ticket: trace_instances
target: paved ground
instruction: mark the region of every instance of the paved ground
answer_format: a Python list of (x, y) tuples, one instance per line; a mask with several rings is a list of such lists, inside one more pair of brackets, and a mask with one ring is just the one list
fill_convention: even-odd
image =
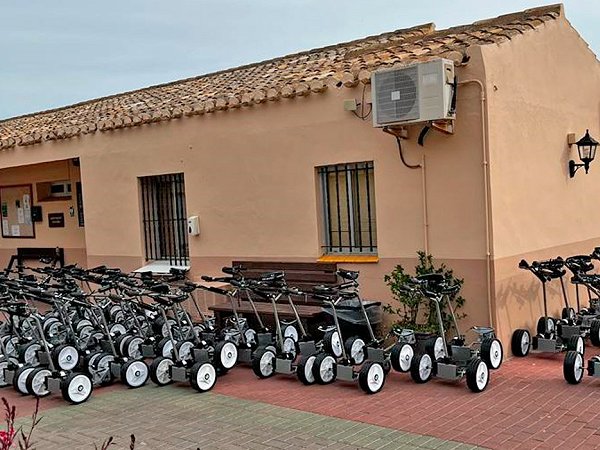
[[(220, 379), (212, 394), (198, 394), (183, 386), (156, 388), (152, 385), (133, 392), (120, 386), (99, 389), (87, 404), (68, 408), (59, 400), (43, 399), (44, 419), (38, 435), (40, 448), (94, 448), (88, 443), (101, 441), (112, 434), (117, 437), (121, 448), (126, 448), (128, 434), (135, 433), (139, 442), (137, 448), (239, 448), (297, 448), (303, 446), (313, 448), (328, 446), (332, 448), (425, 448), (455, 446), (461, 443), (491, 448), (515, 448), (532, 449), (567, 448), (590, 449), (600, 447), (600, 380), (588, 377), (578, 386), (570, 386), (562, 379), (562, 354), (551, 357), (536, 356), (508, 361), (493, 376), (488, 390), (481, 394), (472, 394), (463, 383), (446, 383), (435, 380), (425, 385), (415, 385), (406, 374), (391, 373), (382, 392), (373, 396), (364, 395), (356, 385), (340, 383), (327, 386), (303, 386), (292, 378), (280, 377), (259, 381), (247, 367), (236, 368)], [(18, 398), (11, 389), (1, 392), (18, 405), (20, 414), (29, 414), (34, 402), (28, 398)]]
[(149, 385), (134, 391), (115, 391), (97, 396), (87, 404), (74, 407), (60, 407), (44, 411), (42, 420), (33, 437), (39, 449), (94, 449), (94, 442), (99, 447), (109, 436), (113, 436), (117, 448), (129, 448), (130, 434), (136, 435), (136, 449), (275, 449), (298, 448), (319, 450), (326, 447), (337, 449), (471, 449), (475, 447), (430, 437), (352, 421), (332, 418), (258, 402), (239, 399), (213, 393), (196, 394), (183, 386), (169, 386), (160, 388)]

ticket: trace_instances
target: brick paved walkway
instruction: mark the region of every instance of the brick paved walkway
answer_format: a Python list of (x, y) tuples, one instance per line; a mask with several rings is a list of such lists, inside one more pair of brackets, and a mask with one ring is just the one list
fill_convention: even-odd
[[(207, 396), (198, 394), (183, 386), (160, 389), (149, 386), (141, 390), (128, 390), (121, 386), (98, 389), (89, 403), (76, 407), (65, 406), (61, 399), (43, 399), (42, 406), (49, 425), (57, 413), (57, 421), (74, 413), (84, 418), (85, 428), (97, 433), (92, 436), (97, 442), (111, 433), (119, 433), (120, 439), (128, 434), (131, 421), (125, 422), (123, 417), (136, 423), (155, 423), (150, 428), (153, 434), (140, 433), (139, 438), (167, 437), (159, 428), (165, 424), (175, 432), (169, 436), (183, 436), (196, 430), (206, 430), (202, 425), (208, 416), (212, 421), (208, 429), (227, 436), (232, 434), (218, 417), (203, 409), (204, 405), (214, 405), (226, 417), (237, 414), (249, 414), (252, 420), (267, 420), (281, 410), (272, 406), (316, 414), (314, 418), (335, 417), (342, 423), (372, 425), (379, 430), (395, 430), (402, 436), (407, 433), (499, 449), (511, 448), (529, 449), (572, 448), (585, 449), (600, 448), (600, 380), (586, 376), (582, 384), (575, 386), (568, 385), (562, 378), (562, 354), (549, 357), (533, 356), (506, 362), (499, 371), (493, 372), (489, 389), (481, 394), (472, 394), (463, 383), (447, 383), (435, 380), (425, 385), (417, 385), (406, 375), (391, 372), (382, 393), (372, 396), (364, 395), (356, 385), (340, 383), (327, 386), (303, 386), (294, 379), (281, 376), (266, 380), (258, 380), (248, 367), (237, 367), (219, 380), (213, 392)], [(31, 398), (18, 396), (11, 388), (0, 392), (17, 405), (20, 414), (28, 414), (35, 403)], [(302, 436), (308, 443), (322, 446), (328, 430), (320, 425), (311, 433), (306, 430)], [(188, 410), (180, 415), (175, 407), (162, 407), (163, 401), (169, 404), (184, 404)], [(333, 447), (347, 443), (338, 436), (332, 441)], [(104, 419), (106, 425), (97, 430), (94, 426), (96, 419), (101, 423)], [(276, 430), (268, 435), (270, 439), (286, 432)], [(258, 438), (241, 426), (238, 431)], [(110, 424), (122, 426), (122, 430), (113, 431)], [(589, 354), (600, 353), (588, 347)]]
[[(97, 396), (87, 404), (74, 407), (59, 407), (44, 411), (42, 421), (35, 431), (34, 438), (39, 450), (93, 449), (95, 444), (99, 447), (108, 436), (113, 436), (116, 444), (115, 449), (129, 448), (129, 434), (134, 433), (136, 437), (136, 449), (275, 449), (298, 448), (319, 450), (326, 447), (334, 449), (472, 449), (476, 447), (352, 421), (339, 419), (252, 401), (238, 399), (212, 393), (197, 394), (182, 386), (169, 386), (162, 388), (149, 385), (137, 390), (112, 392)], [(29, 423), (24, 418), (19, 423)]]

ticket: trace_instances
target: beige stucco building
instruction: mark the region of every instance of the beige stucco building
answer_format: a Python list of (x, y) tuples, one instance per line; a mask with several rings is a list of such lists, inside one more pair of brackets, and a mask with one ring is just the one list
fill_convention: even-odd
[[(538, 282), (517, 267), (518, 261), (589, 252), (600, 243), (600, 210), (595, 203), (600, 187), (600, 165), (569, 179), (568, 159), (577, 159), (577, 149), (566, 144), (568, 133), (600, 135), (600, 63), (565, 17), (561, 5), (552, 5), (440, 31), (428, 24), (203, 76), (7, 120), (0, 122), (0, 200), (9, 198), (0, 246), (0, 265), (5, 265), (17, 247), (63, 247), (68, 261), (87, 266), (106, 264), (132, 270), (144, 265), (147, 260), (164, 258), (169, 248), (188, 260), (193, 276), (215, 272), (235, 259), (298, 261), (337, 260), (344, 267), (361, 270), (362, 291), (367, 298), (391, 299), (382, 277), (397, 264), (413, 267), (417, 250), (425, 249), (465, 278), (467, 324), (494, 324), (508, 349), (512, 329), (534, 325), (541, 312)], [(361, 118), (368, 112), (370, 73), (376, 69), (439, 57), (453, 59), (458, 80), (454, 134), (429, 131), (422, 147), (416, 143), (423, 124), (407, 127), (408, 138), (401, 141), (405, 160), (420, 169), (409, 169), (401, 162), (395, 139)], [(178, 216), (198, 216), (200, 235), (188, 236), (176, 225)], [(31, 204), (13, 204), (14, 185), (31, 185)], [(41, 222), (31, 222), (19, 209), (41, 206)], [(167, 187), (168, 206), (156, 206), (147, 199), (159, 199), (158, 185)], [(355, 113), (344, 109), (344, 99), (361, 102)], [(59, 221), (50, 227), (48, 214), (63, 213), (64, 228)], [(166, 213), (172, 225), (156, 225), (159, 214)], [(183, 173), (162, 181), (143, 177)], [(63, 192), (64, 181), (71, 181), (71, 192)], [(551, 307), (557, 312), (561, 306), (556, 298)]]

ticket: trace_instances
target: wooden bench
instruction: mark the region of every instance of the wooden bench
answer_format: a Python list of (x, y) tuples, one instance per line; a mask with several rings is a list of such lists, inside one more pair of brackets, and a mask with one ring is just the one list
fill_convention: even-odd
[(64, 249), (57, 247), (55, 248), (17, 248), (17, 254), (12, 256), (6, 269), (5, 270), (6, 274), (10, 272), (15, 264), (16, 262), (16, 267), (19, 272), (23, 272), (24, 262), (29, 261), (35, 260), (38, 263), (42, 258), (53, 262), (50, 264), (60, 267), (64, 267)]
[[(246, 278), (255, 279), (266, 272), (284, 271), (286, 280), (289, 286), (297, 287), (302, 290), (306, 290), (316, 285), (330, 285), (338, 283), (337, 270), (337, 264), (331, 263), (278, 262), (260, 261), (233, 261), (232, 265), (241, 266), (245, 269), (243, 273)], [(314, 299), (307, 297), (293, 297), (294, 303), (302, 320), (307, 324), (309, 328), (323, 318), (325, 314), (322, 308), (322, 302)], [(272, 305), (255, 295), (253, 299), (261, 318), (267, 322), (272, 321), (273, 315)], [(224, 301), (209, 307), (214, 313), (219, 324), (224, 317), (232, 315), (232, 307), (230, 301)], [(253, 311), (248, 301), (236, 301), (236, 311), (252, 321)], [(291, 307), (283, 299), (277, 306), (277, 310), (281, 319), (293, 319), (294, 317)]]

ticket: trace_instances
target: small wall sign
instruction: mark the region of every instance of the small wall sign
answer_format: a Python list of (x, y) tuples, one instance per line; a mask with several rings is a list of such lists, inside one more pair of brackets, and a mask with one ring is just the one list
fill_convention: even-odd
[(49, 213), (48, 216), (48, 224), (49, 228), (64, 228), (65, 224), (64, 213)]

